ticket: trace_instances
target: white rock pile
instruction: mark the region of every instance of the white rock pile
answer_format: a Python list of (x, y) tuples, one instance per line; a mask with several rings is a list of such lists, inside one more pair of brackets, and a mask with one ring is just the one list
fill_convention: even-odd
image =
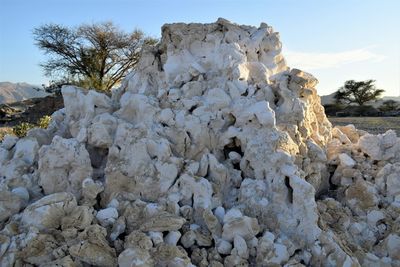
[(220, 18), (215, 24), (168, 24), (163, 26), (161, 43), (155, 48), (144, 52), (136, 71), (129, 75), (111, 97), (70, 86), (62, 88), (65, 108), (54, 113), (49, 129), (32, 129), (27, 137), (20, 139), (8, 136), (0, 146), (0, 266), (261, 266), (400, 266), (400, 140), (392, 130), (380, 135), (370, 135), (351, 126), (332, 128), (324, 113), (315, 89), (317, 81), (311, 74), (287, 67), (283, 58), (278, 34), (265, 24), (255, 27), (236, 25)]

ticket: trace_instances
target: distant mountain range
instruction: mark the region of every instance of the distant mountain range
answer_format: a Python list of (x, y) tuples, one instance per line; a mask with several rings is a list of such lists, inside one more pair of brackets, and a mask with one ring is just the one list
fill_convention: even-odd
[[(376, 108), (382, 105), (383, 102), (387, 100), (393, 100), (399, 102), (400, 102), (400, 96), (384, 96), (378, 100), (369, 102), (368, 104), (371, 105)], [(332, 93), (332, 94), (321, 96), (321, 101), (322, 105), (333, 104), (335, 103), (334, 94), (336, 93)]]
[(44, 97), (50, 95), (45, 92), (43, 88), (26, 83), (18, 83), (4, 82), (0, 82), (0, 104), (17, 102), (28, 99), (33, 98), (39, 98)]

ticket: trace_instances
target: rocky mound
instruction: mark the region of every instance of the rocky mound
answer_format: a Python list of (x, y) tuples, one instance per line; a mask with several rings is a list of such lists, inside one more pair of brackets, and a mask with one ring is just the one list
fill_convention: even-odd
[(392, 131), (377, 136), (358, 131), (353, 127), (332, 128), (325, 115), (314, 87), (318, 80), (309, 74), (287, 67), (282, 56), (278, 34), (264, 23), (260, 27), (240, 26), (221, 19), (212, 24), (168, 24), (162, 28), (162, 40), (156, 49), (144, 52), (137, 70), (126, 78), (122, 86), (110, 97), (93, 91), (86, 92), (70, 85), (62, 89), (65, 108), (54, 113), (52, 123), (47, 130), (39, 129), (31, 130), (25, 139), (6, 138), (0, 148), (0, 213), (1, 231), (0, 266), (7, 266), (181, 266), (366, 266), (400, 266), (400, 242), (400, 141)]

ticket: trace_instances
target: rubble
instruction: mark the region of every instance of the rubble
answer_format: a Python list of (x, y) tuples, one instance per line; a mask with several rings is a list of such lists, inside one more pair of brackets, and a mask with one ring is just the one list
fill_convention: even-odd
[(0, 266), (224, 266), (400, 266), (400, 140), (392, 130), (380, 135), (371, 135), (349, 126), (333, 128), (326, 117), (315, 88), (317, 81), (312, 75), (287, 66), (282, 55), (278, 33), (264, 23), (257, 27), (239, 25), (220, 19), (212, 24), (165, 24), (162, 29), (162, 38), (158, 46), (144, 51), (136, 70), (127, 76), (121, 86), (111, 96), (70, 86), (62, 87), (65, 107), (52, 115), (52, 122), (46, 130), (32, 130), (22, 140), (7, 136), (0, 147)]

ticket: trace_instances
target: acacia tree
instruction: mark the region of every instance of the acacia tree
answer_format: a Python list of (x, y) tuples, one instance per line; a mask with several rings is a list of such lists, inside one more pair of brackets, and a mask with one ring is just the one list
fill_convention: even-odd
[(158, 40), (145, 36), (141, 30), (135, 30), (131, 33), (126, 33), (119, 29), (111, 22), (104, 22), (95, 24), (84, 24), (74, 28), (70, 28), (56, 24), (46, 24), (34, 29), (33, 33), (36, 44), (45, 54), (49, 55), (49, 59), (41, 65), (45, 72), (45, 75), (62, 80), (77, 81), (79, 85), (89, 88), (95, 88), (99, 90), (109, 90), (119, 82), (138, 62), (142, 48), (146, 45), (155, 45)]
[(358, 106), (363, 106), (366, 102), (378, 99), (384, 91), (383, 89), (377, 89), (374, 84), (375, 80), (371, 80), (361, 81), (358, 82), (353, 80), (349, 80), (345, 82), (344, 86), (340, 87), (335, 93), (334, 97), (337, 103), (344, 103), (349, 104), (354, 103), (360, 105)]
[(384, 111), (395, 111), (400, 108), (400, 103), (394, 100), (387, 100), (382, 103), (382, 104), (379, 108), (379, 110)]

